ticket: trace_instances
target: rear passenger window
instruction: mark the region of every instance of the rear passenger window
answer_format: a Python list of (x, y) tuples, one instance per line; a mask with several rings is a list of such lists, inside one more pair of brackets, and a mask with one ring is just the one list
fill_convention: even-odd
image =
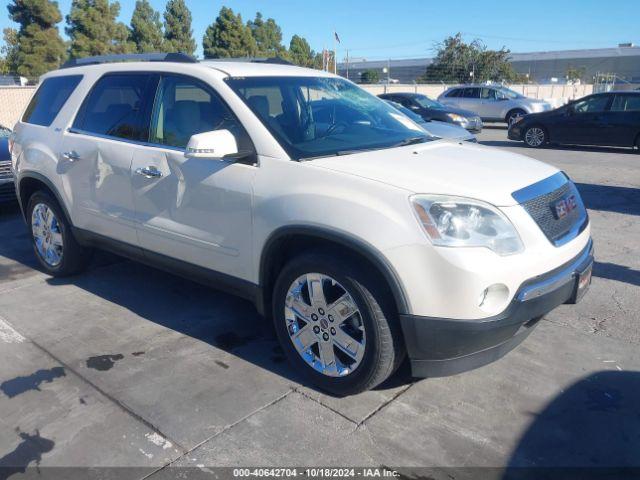
[(459, 97), (462, 90), (460, 89), (454, 89), (445, 96), (448, 97), (453, 97), (451, 98)]
[(23, 116), (22, 121), (27, 123), (45, 126), (49, 126), (53, 121), (81, 80), (83, 75), (66, 76), (54, 77), (46, 79), (38, 89), (28, 106)]
[(133, 140), (148, 140), (148, 118), (145, 114), (145, 110), (153, 100), (157, 78), (158, 77), (146, 74), (115, 74), (106, 76), (98, 80), (83, 104), (72, 127), (86, 132)]
[(640, 111), (640, 95), (616, 95), (611, 107), (611, 111), (619, 112), (630, 111)]

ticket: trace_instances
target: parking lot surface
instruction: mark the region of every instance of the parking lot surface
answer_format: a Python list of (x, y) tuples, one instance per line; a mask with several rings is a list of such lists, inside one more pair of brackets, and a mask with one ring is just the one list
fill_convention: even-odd
[(412, 380), (404, 366), (389, 382), (376, 390), (347, 398), (331, 398), (302, 383), (284, 359), (271, 330), (247, 302), (157, 270), (106, 254), (97, 255), (89, 272), (69, 279), (53, 279), (38, 271), (23, 222), (16, 207), (1, 207), (0, 216), (0, 465), (5, 473), (18, 472), (24, 467), (141, 467), (120, 470), (116, 478), (165, 478), (168, 465), (197, 467), (250, 465), (448, 467), (561, 466), (640, 466), (640, 221), (640, 155), (623, 150), (575, 147), (533, 150), (507, 140), (505, 128), (488, 128), (479, 137), (481, 143), (537, 158), (565, 170), (577, 184), (590, 213), (597, 258), (591, 290), (578, 306), (561, 306), (546, 317), (524, 343), (500, 361), (474, 371), (447, 378)]

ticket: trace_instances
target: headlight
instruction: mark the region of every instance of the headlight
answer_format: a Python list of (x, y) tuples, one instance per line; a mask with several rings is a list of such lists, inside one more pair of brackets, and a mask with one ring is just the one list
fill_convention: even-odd
[(453, 121), (453, 122), (463, 124), (467, 124), (468, 122), (467, 118), (457, 114), (453, 113), (446, 113), (447, 117)]
[(524, 247), (516, 230), (504, 214), (492, 205), (477, 200), (459, 197), (436, 195), (414, 195), (410, 199), (415, 212), (422, 226), (428, 237), (434, 245), (450, 247), (486, 247), (501, 255), (508, 255), (520, 252)]

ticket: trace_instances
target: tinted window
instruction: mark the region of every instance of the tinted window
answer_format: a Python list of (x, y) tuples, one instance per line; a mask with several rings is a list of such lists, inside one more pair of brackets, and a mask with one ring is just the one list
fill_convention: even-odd
[(465, 88), (462, 96), (465, 98), (479, 98), (479, 94), (480, 90), (479, 88)]
[(74, 123), (73, 127), (87, 132), (134, 140), (147, 140), (148, 134), (148, 122), (144, 113), (145, 108), (150, 103), (147, 99), (153, 100), (154, 88), (157, 78), (151, 75), (143, 74), (117, 74), (104, 76), (97, 82), (83, 104)]
[(446, 97), (459, 97), (461, 94), (463, 90), (461, 89), (454, 89), (447, 94)]
[(46, 79), (38, 89), (28, 106), (23, 116), (23, 122), (45, 126), (50, 126), (56, 116), (74, 90), (82, 79), (82, 75), (74, 75), (70, 76), (55, 77)]
[(613, 102), (611, 107), (611, 111), (621, 112), (626, 111), (640, 111), (640, 95), (616, 95)]
[(174, 147), (185, 148), (192, 135), (204, 132), (222, 129), (230, 130), (236, 138), (240, 151), (246, 151), (251, 149), (247, 134), (233, 115), (226, 106), (210, 88), (196, 80), (180, 76), (168, 76), (162, 78), (156, 103), (153, 114), (150, 138), (150, 142)]
[(574, 105), (574, 111), (579, 113), (604, 112), (606, 106), (609, 101), (609, 95), (596, 95), (577, 102)]
[(481, 91), (481, 98), (486, 99), (496, 99), (497, 97), (497, 91), (491, 88), (482, 88)]

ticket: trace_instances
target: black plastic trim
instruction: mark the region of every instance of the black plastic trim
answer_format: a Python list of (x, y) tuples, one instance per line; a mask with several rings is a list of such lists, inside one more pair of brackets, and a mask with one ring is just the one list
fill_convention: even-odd
[(83, 229), (73, 228), (73, 232), (76, 239), (81, 245), (100, 248), (152, 267), (157, 268), (196, 282), (249, 300), (257, 304), (258, 299), (262, 298), (260, 291), (260, 286), (248, 281), (154, 252), (92, 232)]
[(299, 235), (331, 241), (351, 249), (367, 258), (383, 275), (393, 295), (399, 313), (408, 313), (408, 303), (398, 275), (392, 266), (378, 250), (367, 242), (344, 232), (333, 230), (323, 227), (308, 225), (290, 225), (279, 228), (270, 235), (265, 243), (260, 260), (260, 284), (264, 289), (267, 283), (270, 270), (269, 262), (273, 260), (279, 241), (287, 237)]
[[(518, 291), (507, 308), (499, 314), (488, 318), (473, 320), (464, 320), (407, 315), (400, 315), (400, 319), (408, 355), (411, 361), (413, 375), (419, 377), (444, 376), (458, 373), (487, 364), (503, 356), (525, 339), (540, 318), (561, 304), (574, 302), (576, 278), (572, 273), (565, 282), (540, 296), (523, 301), (519, 299)], [(593, 263), (592, 242), (587, 245), (575, 258), (558, 268), (570, 268), (573, 273), (582, 272)], [(554, 269), (546, 274), (525, 282), (521, 288), (528, 286), (534, 281), (539, 282), (557, 273), (559, 269)], [(582, 258), (588, 253), (586, 259)]]

